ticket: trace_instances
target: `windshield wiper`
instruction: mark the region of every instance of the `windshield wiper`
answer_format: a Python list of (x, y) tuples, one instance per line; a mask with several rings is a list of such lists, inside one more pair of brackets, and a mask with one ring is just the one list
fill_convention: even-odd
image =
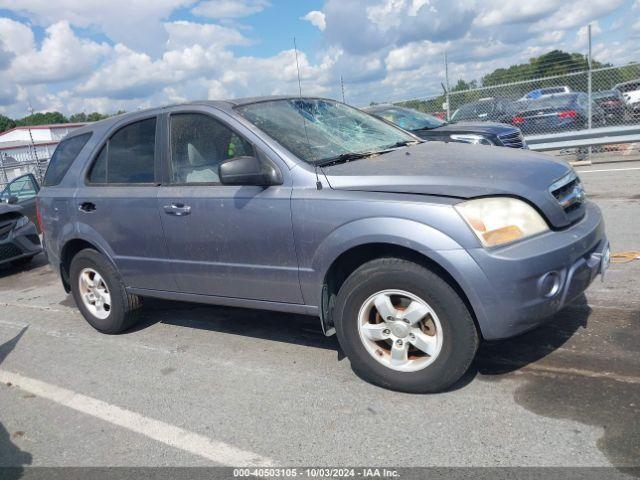
[(403, 141), (399, 141), (394, 144), (386, 146), (385, 147), (384, 149), (390, 149), (402, 147), (411, 145), (415, 145), (423, 142), (416, 140), (405, 140)]
[(343, 153), (333, 157), (330, 157), (316, 163), (316, 165), (322, 167), (341, 163), (345, 163), (354, 160), (365, 158), (371, 156), (375, 154), (381, 153), (381, 151), (369, 151), (365, 152), (349, 152)]

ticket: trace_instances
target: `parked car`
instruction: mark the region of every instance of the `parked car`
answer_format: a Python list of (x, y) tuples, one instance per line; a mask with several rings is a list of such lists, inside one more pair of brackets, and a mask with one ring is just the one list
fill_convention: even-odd
[(624, 123), (627, 112), (625, 101), (620, 91), (615, 89), (613, 90), (607, 90), (592, 93), (592, 98), (599, 107), (604, 111), (607, 124)]
[(540, 98), (545, 96), (565, 93), (569, 93), (572, 91), (570, 87), (566, 86), (554, 86), (550, 87), (546, 87), (538, 89), (533, 90), (524, 95), (520, 100), (532, 100)]
[[(588, 99), (587, 94), (580, 92), (552, 95), (529, 101), (525, 105), (522, 110), (513, 117), (512, 123), (520, 128), (524, 135), (552, 132), (559, 132), (586, 128), (588, 124)], [(606, 125), (605, 112), (592, 99), (592, 127), (598, 127)]]
[(399, 126), (425, 140), (468, 143), (484, 145), (493, 145), (517, 148), (527, 148), (525, 142), (519, 129), (510, 125), (490, 122), (456, 122), (448, 123), (433, 116), (413, 109), (391, 105), (379, 105), (373, 107), (365, 108), (364, 111)]
[(411, 392), (438, 392), (457, 382), (472, 362), (480, 340), (507, 338), (535, 327), (583, 292), (608, 263), (609, 249), (600, 210), (586, 199), (579, 178), (567, 163), (527, 150), (500, 148), (492, 149), (457, 143), (426, 142), (388, 123), (343, 104), (319, 98), (265, 97), (241, 100), (198, 102), (129, 113), (88, 125), (69, 134), (58, 146), (38, 197), (49, 259), (87, 321), (101, 332), (118, 333), (134, 325), (142, 296), (315, 315), (327, 335), (336, 332), (340, 344), (358, 375), (384, 387)]
[(10, 197), (9, 202), (0, 204), (0, 265), (12, 264), (17, 266), (28, 264), (34, 256), (41, 252), (42, 248), (39, 235), (34, 224), (23, 214), (21, 206), (14, 204), (18, 201), (16, 197)]
[(621, 92), (626, 103), (632, 110), (636, 113), (640, 112), (640, 79), (629, 81), (614, 86), (614, 89)]
[(504, 123), (510, 123), (513, 116), (518, 110), (518, 105), (514, 102), (505, 98), (486, 98), (478, 101), (461, 105), (454, 113), (450, 119), (454, 122), (458, 122), (464, 120), (492, 121)]
[(38, 182), (34, 175), (29, 173), (18, 177), (9, 182), (0, 193), (0, 203), (9, 203), (10, 198), (14, 197), (14, 202), (22, 208), (22, 213), (29, 218), (32, 222), (36, 223), (36, 197), (40, 187)]

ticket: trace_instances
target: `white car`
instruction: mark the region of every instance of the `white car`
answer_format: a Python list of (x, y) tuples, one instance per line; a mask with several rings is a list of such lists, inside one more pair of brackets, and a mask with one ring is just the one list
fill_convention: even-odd
[(614, 88), (621, 92), (625, 101), (628, 106), (637, 106), (640, 102), (640, 79), (634, 80), (618, 84)]

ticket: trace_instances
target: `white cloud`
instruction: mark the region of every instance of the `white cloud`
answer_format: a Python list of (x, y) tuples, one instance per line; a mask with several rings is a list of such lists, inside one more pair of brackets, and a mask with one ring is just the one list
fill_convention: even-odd
[(58, 0), (54, 1), (46, 0), (0, 0), (0, 7), (17, 12), (37, 24), (45, 27), (58, 22), (64, 21), (75, 27), (96, 29), (104, 33), (115, 43), (122, 43), (132, 48), (155, 54), (161, 53), (167, 37), (163, 22), (175, 9), (192, 4), (194, 0), (155, 0), (151, 2), (145, 1), (117, 0)]
[(0, 39), (5, 49), (19, 55), (32, 51), (35, 47), (35, 40), (31, 28), (24, 24), (7, 18), (0, 18)]
[(233, 45), (248, 45), (252, 43), (251, 41), (242, 35), (242, 33), (235, 29), (214, 24), (204, 24), (186, 21), (175, 21), (164, 25), (169, 35), (167, 42), (167, 49), (171, 50), (193, 45), (216, 46), (220, 48)]
[(201, 2), (191, 10), (193, 14), (209, 18), (218, 19), (246, 17), (264, 10), (270, 3), (266, 0), (206, 0)]
[[(297, 74), (294, 51), (283, 45), (286, 50), (264, 56), (238, 54), (259, 41), (259, 26), (245, 27), (236, 20), (259, 12), (270, 6), (268, 0), (159, 0), (152, 2), (121, 0), (60, 0), (56, 2), (41, 0), (0, 0), (0, 5), (26, 19), (22, 22), (0, 17), (0, 111), (23, 114), (28, 99), (36, 109), (59, 109), (66, 112), (131, 110), (142, 107), (201, 98), (221, 98), (297, 92)], [(477, 79), (496, 68), (524, 62), (553, 48), (585, 52), (584, 25), (593, 21), (594, 51), (597, 60), (618, 63), (639, 58), (640, 21), (628, 15), (629, 10), (640, 8), (640, 0), (538, 0), (534, 3), (494, 0), (326, 0), (320, 9), (307, 12), (301, 19), (315, 25), (321, 38), (317, 53), (298, 52), (303, 93), (340, 97), (339, 78), (344, 77), (347, 100), (359, 104), (440, 93), (444, 74), (443, 53), (449, 56), (451, 84), (460, 79)], [(611, 21), (627, 13), (625, 22), (613, 31)], [(36, 28), (44, 27), (44, 37), (33, 34)], [(178, 20), (187, 9), (191, 14), (188, 20)]]
[(102, 61), (111, 49), (107, 44), (101, 44), (88, 40), (77, 38), (67, 22), (60, 22), (47, 27), (45, 37), (39, 50), (23, 51), (16, 56), (11, 66), (12, 74), (15, 80), (23, 84), (38, 83), (53, 83), (76, 79), (87, 74)]
[[(588, 26), (586, 25), (580, 28), (579, 28), (576, 34), (577, 41), (579, 45), (587, 45), (588, 39)], [(600, 26), (598, 21), (594, 21), (591, 25), (592, 43), (596, 39), (598, 35), (602, 33), (602, 29)]]
[(324, 31), (326, 27), (326, 21), (325, 14), (320, 11), (310, 11), (304, 16), (300, 18), (309, 22), (320, 30)]

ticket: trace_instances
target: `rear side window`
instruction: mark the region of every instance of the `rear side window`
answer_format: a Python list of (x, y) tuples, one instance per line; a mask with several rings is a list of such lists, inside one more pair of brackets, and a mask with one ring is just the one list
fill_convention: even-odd
[(92, 134), (90, 132), (61, 141), (56, 149), (49, 163), (43, 182), (43, 186), (54, 186), (59, 184), (84, 146), (85, 146)]
[(156, 117), (128, 124), (116, 132), (101, 149), (89, 174), (89, 182), (96, 184), (136, 184), (153, 183), (155, 179), (155, 149)]

